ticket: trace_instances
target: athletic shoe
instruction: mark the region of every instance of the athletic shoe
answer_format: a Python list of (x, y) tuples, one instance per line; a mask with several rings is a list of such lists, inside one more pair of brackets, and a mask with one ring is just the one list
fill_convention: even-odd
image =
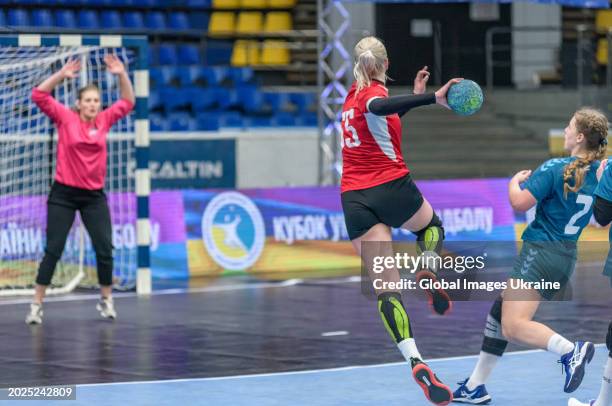
[(471, 391), (467, 387), (468, 378), (465, 381), (457, 383), (461, 386), (453, 393), (453, 402), (474, 404), (477, 405), (482, 405), (487, 404), (491, 402), (491, 397), (488, 393), (484, 384), (481, 384)]
[[(449, 296), (445, 290), (440, 288), (441, 289), (424, 289), (428, 297), (428, 302), (430, 307), (432, 311), (440, 315), (444, 315), (448, 313), (452, 310), (452, 302)], [(417, 282), (419, 284), (421, 279), (430, 279), (434, 282), (439, 281), (435, 273), (429, 270), (424, 269), (418, 272), (416, 276)]]
[(576, 342), (573, 350), (563, 355), (558, 362), (562, 364), (566, 377), (564, 386), (564, 390), (566, 393), (570, 393), (576, 390), (580, 385), (584, 376), (584, 371), (586, 364), (590, 362), (593, 358), (595, 349), (593, 343), (589, 342), (583, 342), (579, 341)]
[(588, 403), (583, 403), (578, 400), (574, 398), (570, 398), (568, 401), (568, 406), (593, 406), (595, 402), (595, 400), (592, 400)]
[(433, 372), (426, 364), (419, 360), (419, 361), (413, 363), (412, 373), (414, 378), (418, 385), (422, 388), (427, 399), (434, 404), (442, 406), (447, 405), (453, 400), (452, 393), (449, 387), (440, 382), (436, 375)]
[(116, 319), (117, 314), (114, 308), (113, 299), (111, 298), (103, 298), (99, 300), (96, 306), (97, 309), (100, 313), (102, 317), (110, 319)]
[(26, 324), (34, 325), (36, 324), (40, 324), (42, 323), (42, 319), (43, 313), (42, 305), (37, 303), (31, 303), (30, 306), (30, 311), (27, 315), (25, 320)]

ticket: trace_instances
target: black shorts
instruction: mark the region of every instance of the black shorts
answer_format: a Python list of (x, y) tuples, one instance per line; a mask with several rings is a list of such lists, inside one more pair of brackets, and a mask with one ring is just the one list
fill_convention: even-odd
[(348, 191), (341, 194), (342, 205), (349, 238), (353, 240), (365, 234), (370, 228), (379, 223), (398, 228), (413, 216), (420, 208), (424, 200), (422, 195), (408, 173), (404, 176), (377, 186), (360, 190)]

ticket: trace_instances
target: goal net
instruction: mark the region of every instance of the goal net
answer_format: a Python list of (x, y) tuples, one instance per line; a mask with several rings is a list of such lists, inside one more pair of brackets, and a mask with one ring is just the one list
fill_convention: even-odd
[[(66, 106), (74, 106), (79, 88), (95, 82), (101, 90), (102, 109), (119, 99), (118, 79), (106, 71), (103, 59), (107, 53), (114, 53), (121, 58), (129, 72), (135, 53), (129, 48), (107, 48), (95, 46), (1, 46), (0, 51), (0, 295), (32, 293), (38, 265), (44, 253), (46, 234), (46, 201), (54, 177), (57, 141), (57, 132), (51, 120), (42, 113), (31, 100), (31, 90), (73, 57), (81, 59), (82, 66), (79, 78), (65, 80), (55, 88), (53, 96)], [(111, 213), (114, 251), (114, 286), (126, 289), (134, 287), (136, 281), (137, 259), (136, 224), (134, 121), (129, 115), (115, 124), (108, 136), (108, 169), (105, 188)], [(50, 293), (68, 292), (78, 286), (97, 286), (95, 255), (90, 239), (77, 215), (52, 281)]]

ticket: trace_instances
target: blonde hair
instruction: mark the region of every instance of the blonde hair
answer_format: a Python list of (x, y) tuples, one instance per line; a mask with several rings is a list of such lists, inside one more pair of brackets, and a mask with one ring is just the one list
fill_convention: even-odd
[[(591, 163), (594, 161), (603, 159), (606, 156), (607, 148), (608, 121), (603, 112), (593, 108), (582, 108), (574, 113), (574, 116), (577, 133), (582, 133), (586, 140), (586, 156), (578, 158), (568, 164), (564, 168), (564, 197), (566, 198), (569, 191), (576, 193), (580, 190)], [(570, 187), (569, 182), (573, 177), (574, 185)]]
[(357, 93), (366, 87), (370, 86), (372, 78), (381, 74), (385, 74), (385, 79), (387, 78), (385, 73), (386, 69), (385, 63), (387, 59), (387, 52), (385, 47), (381, 41), (377, 38), (372, 36), (368, 36), (360, 40), (354, 48), (355, 64), (353, 71), (357, 84)]

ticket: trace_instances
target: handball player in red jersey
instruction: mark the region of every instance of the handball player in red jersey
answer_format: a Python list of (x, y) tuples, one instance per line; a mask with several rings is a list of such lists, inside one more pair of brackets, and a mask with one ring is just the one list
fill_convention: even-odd
[(26, 319), (27, 324), (42, 324), (42, 302), (47, 288), (50, 283), (57, 263), (61, 256), (77, 210), (89, 234), (96, 254), (97, 272), (102, 296), (96, 307), (103, 317), (112, 319), (117, 318), (111, 295), (113, 266), (111, 217), (104, 189), (107, 160), (107, 135), (113, 124), (130, 113), (135, 103), (134, 91), (124, 64), (115, 55), (106, 55), (104, 59), (108, 72), (118, 76), (121, 98), (105, 110), (101, 111), (100, 91), (96, 85), (91, 84), (79, 90), (75, 110), (70, 109), (54, 99), (51, 92), (63, 80), (76, 77), (81, 67), (80, 60), (69, 61), (61, 69), (50, 76), (32, 91), (32, 100), (56, 125), (58, 133), (57, 161), (55, 178), (47, 201), (47, 224), (45, 253), (37, 274), (34, 299)]
[[(446, 96), (449, 87), (462, 79), (452, 79), (435, 93), (424, 93), (429, 74), (426, 67), (418, 72), (414, 85), (414, 94), (389, 97), (385, 85), (388, 62), (386, 49), (380, 40), (374, 37), (365, 37), (354, 48), (355, 59), (354, 74), (356, 80), (349, 91), (342, 109), (343, 169), (341, 183), (341, 199), (348, 233), (357, 253), (361, 255), (361, 241), (388, 242), (392, 240), (391, 227), (406, 229), (416, 234), (418, 255), (439, 255), (444, 237), (442, 224), (429, 202), (424, 198), (412, 180), (403, 158), (401, 148), (401, 127), (400, 116), (412, 108), (436, 103), (448, 107)], [(409, 319), (402, 302), (399, 289), (376, 289), (379, 313), (387, 330), (405, 358), (411, 365), (414, 378), (430, 401), (439, 405), (447, 405), (452, 399), (452, 393), (449, 387), (443, 384), (423, 361), (415, 343)], [(451, 305), (449, 297), (441, 290), (428, 291), (433, 309), (440, 314), (446, 313)], [(386, 269), (386, 281), (399, 281), (399, 274), (396, 269)], [(421, 276), (436, 279), (435, 269), (421, 272)], [(371, 280), (381, 277), (368, 268)]]

